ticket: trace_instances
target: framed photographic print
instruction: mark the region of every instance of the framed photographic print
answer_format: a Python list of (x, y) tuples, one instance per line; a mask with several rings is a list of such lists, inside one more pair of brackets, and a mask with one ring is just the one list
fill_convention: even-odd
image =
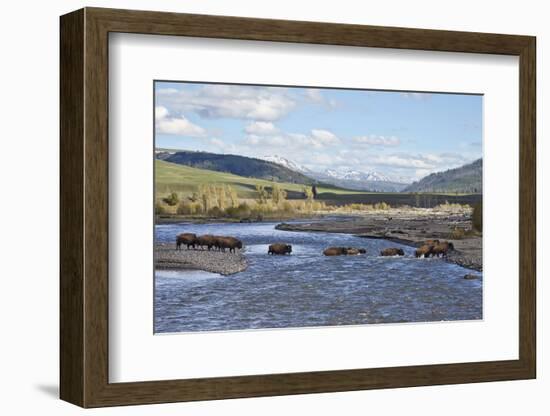
[(535, 290), (535, 106), (535, 37), (90, 8), (61, 16), (61, 399), (85, 407), (92, 407), (523, 379), (536, 377)]

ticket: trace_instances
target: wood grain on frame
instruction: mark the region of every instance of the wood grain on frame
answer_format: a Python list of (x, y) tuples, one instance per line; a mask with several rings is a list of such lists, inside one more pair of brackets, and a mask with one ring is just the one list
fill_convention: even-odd
[[(535, 37), (523, 36), (397, 28), (172, 13), (86, 8), (61, 17), (61, 82), (60, 101), (61, 159), (60, 334), (60, 397), (81, 407), (90, 407), (312, 393), (535, 378), (536, 373), (535, 290), (536, 241), (535, 118)], [(520, 256), (519, 283), (520, 287), (519, 352), (518, 360), (280, 374), (126, 383), (109, 383), (108, 376), (108, 70), (108, 32), (116, 32), (269, 41), (475, 53), (515, 55), (520, 57)]]

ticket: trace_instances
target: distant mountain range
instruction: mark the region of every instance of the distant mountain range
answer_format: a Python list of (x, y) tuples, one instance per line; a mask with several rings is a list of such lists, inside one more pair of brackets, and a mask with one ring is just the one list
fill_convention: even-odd
[(302, 173), (306, 175), (311, 174), (311, 170), (297, 163), (284, 158), (277, 155), (271, 156), (265, 156), (260, 159), (273, 163), (274, 163), (294, 171), (297, 172)]
[(245, 177), (250, 177), (278, 182), (286, 182), (310, 185), (317, 182), (316, 180), (280, 164), (265, 160), (236, 155), (224, 154), (219, 154), (204, 152), (172, 150), (156, 149), (156, 158), (168, 162), (197, 168), (230, 173)]
[(327, 169), (322, 172), (315, 172), (297, 163), (277, 155), (272, 156), (266, 156), (261, 159), (275, 163), (301, 173), (318, 181), (347, 189), (380, 192), (399, 192), (411, 182), (400, 179), (396, 180), (377, 172), (363, 172), (355, 170), (343, 168), (339, 169)]
[(327, 176), (332, 178), (344, 180), (361, 181), (378, 181), (391, 182), (390, 178), (383, 174), (376, 172), (363, 172), (355, 170), (349, 169), (328, 169), (323, 173)]
[(475, 193), (482, 193), (482, 158), (458, 168), (448, 170), (441, 172), (431, 174), (405, 188), (403, 192), (442, 192)]
[(375, 172), (362, 172), (351, 170), (331, 170), (329, 169), (324, 172), (313, 174), (316, 179), (340, 187), (355, 190), (377, 192), (399, 192), (407, 186), (408, 184), (393, 181), (386, 176)]
[(207, 152), (163, 149), (156, 149), (156, 158), (172, 163), (221, 172), (226, 172), (245, 177), (262, 179), (270, 181), (285, 182), (308, 185), (317, 184), (327, 184), (351, 190), (378, 192), (438, 192), (481, 193), (482, 187), (482, 159), (458, 168), (431, 174), (420, 180), (411, 184), (406, 178), (395, 178), (373, 171), (364, 172), (345, 168), (329, 169), (322, 172), (315, 172), (297, 163), (277, 155), (266, 156), (261, 158), (254, 158), (236, 155), (211, 153)]

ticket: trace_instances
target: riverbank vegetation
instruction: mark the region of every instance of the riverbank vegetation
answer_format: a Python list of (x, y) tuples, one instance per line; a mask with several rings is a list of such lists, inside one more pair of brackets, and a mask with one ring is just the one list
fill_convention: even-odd
[[(246, 221), (258, 221), (272, 219), (283, 219), (302, 218), (326, 215), (357, 215), (382, 214), (391, 217), (392, 213), (407, 212), (415, 216), (434, 215), (472, 215), (472, 209), (468, 204), (444, 203), (432, 208), (421, 208), (406, 206), (392, 207), (389, 203), (381, 202), (372, 204), (358, 203), (353, 203), (342, 205), (330, 205), (313, 197), (315, 193), (313, 187), (303, 186), (302, 191), (302, 199), (288, 200), (286, 191), (277, 183), (273, 183), (268, 187), (259, 184), (255, 188), (256, 198), (240, 198), (233, 186), (213, 184), (200, 185), (195, 192), (187, 196), (174, 193), (157, 197), (155, 212), (158, 217), (171, 218), (219, 219)], [(460, 234), (464, 230), (454, 230), (455, 238), (462, 238)]]
[(225, 219), (229, 221), (253, 221), (275, 219), (305, 218), (320, 215), (335, 214), (364, 215), (374, 213), (390, 213), (392, 209), (428, 210), (432, 210), (450, 215), (471, 212), (471, 207), (477, 199), (468, 195), (381, 193), (349, 190), (321, 184), (308, 185), (270, 181), (262, 179), (242, 177), (228, 173), (184, 166), (157, 160), (155, 166), (155, 213), (157, 217), (167, 221), (185, 218), (201, 220), (214, 219)]
[(329, 207), (323, 202), (314, 200), (312, 188), (306, 186), (302, 187), (303, 199), (288, 200), (286, 191), (277, 183), (272, 183), (270, 187), (260, 184), (255, 187), (256, 198), (239, 198), (234, 187), (229, 185), (219, 185), (215, 184), (201, 185), (190, 196), (182, 197), (172, 193), (167, 196), (157, 198), (155, 209), (156, 215), (172, 215), (201, 217), (243, 219), (286, 218), (305, 215), (310, 216), (315, 213), (328, 211)]

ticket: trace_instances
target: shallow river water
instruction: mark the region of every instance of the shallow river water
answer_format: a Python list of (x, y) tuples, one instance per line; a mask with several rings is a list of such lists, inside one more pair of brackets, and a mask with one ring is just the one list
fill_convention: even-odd
[[(155, 333), (297, 327), (453, 320), (473, 320), (482, 318), (482, 281), (480, 273), (437, 259), (416, 259), (413, 254), (414, 248), (382, 240), (361, 238), (346, 234), (294, 232), (274, 230), (276, 223), (228, 224), (181, 224), (156, 225), (156, 239), (161, 242), (173, 242), (177, 234), (183, 232), (234, 236), (242, 240), (249, 265), (247, 270), (228, 277), (200, 271), (155, 271)], [(328, 246), (364, 247), (367, 251), (366, 255), (326, 257), (321, 252)], [(267, 246), (275, 242), (292, 244), (293, 251), (291, 256), (267, 256)], [(379, 251), (387, 247), (402, 247), (406, 253), (404, 257), (379, 257)], [(464, 274), (477, 274), (480, 279), (464, 280)]]

